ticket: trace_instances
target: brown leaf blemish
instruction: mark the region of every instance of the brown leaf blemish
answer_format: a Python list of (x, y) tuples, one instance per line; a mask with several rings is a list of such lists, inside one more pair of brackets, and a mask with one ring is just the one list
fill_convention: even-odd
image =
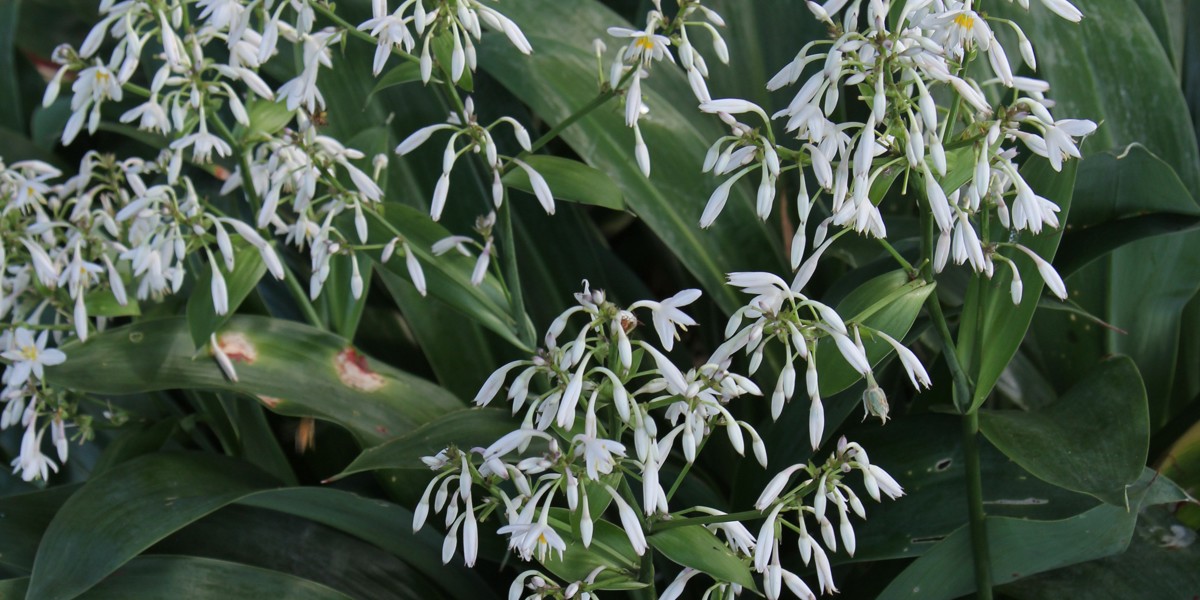
[(240, 362), (248, 364), (252, 364), (258, 359), (257, 350), (254, 344), (243, 334), (239, 332), (227, 332), (219, 335), (217, 339), (221, 350), (233, 362)]
[(335, 355), (335, 367), (340, 380), (346, 386), (358, 390), (368, 392), (376, 391), (384, 385), (384, 378), (370, 369), (366, 357), (360, 354), (352, 347), (347, 347)]
[(267, 407), (271, 409), (277, 408), (282, 401), (280, 398), (263, 395), (257, 395), (258, 399)]

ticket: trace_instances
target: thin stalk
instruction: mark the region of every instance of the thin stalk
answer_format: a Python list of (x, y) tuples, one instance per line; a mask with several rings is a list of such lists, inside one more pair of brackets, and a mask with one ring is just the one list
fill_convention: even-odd
[[(953, 380), (954, 388), (954, 403), (956, 407), (966, 407), (966, 412), (963, 416), (963, 446), (966, 474), (968, 510), (977, 597), (981, 600), (989, 600), (993, 598), (991, 583), (990, 563), (983, 497), (978, 434), (979, 426), (978, 408), (972, 406), (974, 385), (960, 363), (955, 343), (936, 293), (928, 297), (927, 306), (937, 334), (942, 344), (943, 352)], [(921, 245), (925, 263), (922, 269), (922, 275), (926, 281), (933, 282), (932, 250), (933, 246), (933, 229), (929, 210), (923, 210), (921, 216)]]
[(680, 527), (695, 525), (703, 525), (756, 519), (763, 517), (763, 512), (756, 510), (749, 510), (740, 512), (724, 514), (725, 515), (708, 515), (701, 517), (680, 518), (657, 522), (654, 527), (654, 532), (659, 532)]
[(327, 329), (314, 307), (308, 296), (301, 286), (297, 276), (290, 267), (285, 267), (285, 282), (287, 287), (293, 298), (308, 322), (315, 327), (322, 329)]
[(963, 444), (966, 472), (969, 519), (977, 596), (981, 600), (991, 600), (993, 596), (986, 520), (983, 501), (979, 443), (978, 437), (979, 421), (978, 411), (974, 410), (963, 416)]
[(498, 210), (497, 219), (497, 230), (500, 240), (502, 253), (501, 260), (505, 283), (509, 293), (510, 309), (514, 323), (515, 331), (520, 339), (531, 347), (535, 346), (536, 335), (527, 319), (521, 283), (512, 223), (511, 204), (507, 197), (507, 187), (504, 192), (505, 197)]

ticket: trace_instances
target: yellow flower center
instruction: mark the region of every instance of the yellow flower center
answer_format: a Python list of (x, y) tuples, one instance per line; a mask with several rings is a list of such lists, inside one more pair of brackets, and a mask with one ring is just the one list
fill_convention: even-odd
[(39, 354), (38, 350), (36, 346), (26, 346), (21, 349), (21, 353), (24, 358), (29, 361), (36, 361)]
[(954, 23), (960, 27), (969, 31), (974, 27), (975, 21), (974, 17), (965, 13), (959, 15), (954, 18)]
[(650, 51), (654, 49), (654, 44), (652, 38), (649, 36), (639, 36), (635, 42), (635, 45), (644, 50)]
[(98, 69), (95, 73), (95, 78), (98, 83), (102, 84), (106, 84), (110, 77), (109, 73)]

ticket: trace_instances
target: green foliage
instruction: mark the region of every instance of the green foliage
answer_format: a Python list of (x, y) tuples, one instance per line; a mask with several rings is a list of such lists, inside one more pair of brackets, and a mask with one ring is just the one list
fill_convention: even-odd
[[(763, 219), (756, 214), (758, 169), (732, 187), (721, 217), (707, 230), (697, 224), (711, 194), (731, 173), (701, 172), (709, 145), (730, 130), (698, 106), (676, 38), (667, 50), (678, 60), (648, 62), (636, 135), (624, 115), (636, 74), (608, 70), (625, 39), (605, 34), (609, 27), (643, 28), (648, 2), (524, 0), (493, 4), (525, 33), (532, 55), (489, 21), (455, 82), (455, 30), (441, 24), (429, 38), (433, 75), (422, 83), (422, 38), (408, 55), (401, 44), (375, 78), (369, 2), (311, 3), (317, 25), (344, 31), (319, 74), (323, 110), (290, 109), (279, 87), (317, 60), (288, 34), (258, 73), (275, 92), (273, 100), (242, 93), (248, 124), (232, 125), (236, 112), (218, 93), (183, 111), (188, 132), (200, 116), (234, 147), (211, 162), (180, 154), (199, 204), (226, 218), (254, 223), (263, 201), (260, 181), (221, 195), (220, 186), (288, 135), (307, 148), (338, 143), (363, 155), (320, 165), (311, 224), (332, 256), (321, 266), (276, 223), (258, 230), (280, 254), (288, 278), (276, 281), (253, 243), (235, 240), (235, 268), (227, 270), (200, 218), (182, 235), (180, 295), (137, 290), (144, 268), (118, 260), (129, 298), (120, 302), (102, 262), (79, 299), (90, 323), (86, 342), (74, 337), (70, 253), (55, 255), (60, 280), (27, 279), (46, 304), (29, 303), (7, 274), (0, 295), (2, 330), (49, 330), (66, 359), (33, 383), (42, 433), (66, 419), (69, 453), (46, 443), (56, 468), (45, 484), (0, 480), (0, 598), (499, 598), (518, 574), (534, 568), (550, 587), (578, 583), (607, 597), (655, 598), (684, 567), (702, 572), (683, 595), (699, 597), (703, 585), (737, 584), (745, 597), (766, 592), (767, 576), (714, 529), (716, 508), (761, 537), (766, 511), (753, 506), (771, 476), (794, 464), (798, 469), (782, 495), (811, 495), (822, 464), (844, 464), (844, 485), (866, 504), (866, 521), (854, 520), (855, 549), (828, 553), (846, 597), (953, 598), (973, 593), (1033, 600), (1071, 595), (1171, 597), (1194, 593), (1200, 462), (1200, 204), (1200, 152), (1191, 118), (1200, 113), (1199, 12), (1180, 0), (1097, 0), (1080, 4), (1086, 18), (1071, 24), (1035, 1), (1030, 11), (996, 0), (978, 5), (1018, 69), (1010, 18), (1032, 38), (1039, 64), (1016, 73), (1048, 81), (1055, 116), (1094, 120), (1101, 126), (1060, 170), (1018, 143), (1020, 177), (1058, 208), (1059, 227), (1032, 234), (971, 212), (996, 263), (986, 278), (961, 261), (932, 268), (939, 232), (929, 217), (924, 174), (903, 159), (911, 138), (899, 120), (881, 123), (867, 196), (889, 228), (886, 242), (852, 231), (836, 240), (796, 294), (828, 304), (860, 339), (868, 370), (852, 364), (830, 329), (761, 329), (762, 357), (736, 348), (727, 364), (700, 366), (724, 340), (725, 319), (736, 312), (742, 325), (789, 310), (729, 286), (730, 274), (763, 271), (788, 277), (789, 244), (843, 234), (827, 193), (807, 213), (799, 190), (817, 191), (813, 157), (782, 124), (747, 112), (735, 137), (778, 148), (783, 166)], [(0, 171), (32, 158), (74, 175), (85, 151), (151, 160), (183, 134), (146, 131), (122, 115), (142, 102), (165, 55), (156, 30), (122, 101), (109, 100), (73, 145), (59, 146), (82, 65), (104, 58), (119, 34), (63, 78), (58, 99), (40, 107), (55, 43), (79, 44), (97, 19), (93, 2), (0, 1)], [(712, 98), (746, 98), (772, 113), (790, 103), (795, 86), (769, 92), (763, 85), (807, 43), (831, 34), (802, 2), (712, 0), (732, 62), (722, 66), (711, 31), (693, 26), (688, 42), (705, 58)], [(592, 532), (563, 483), (538, 501), (564, 546), (526, 564), (516, 537), (495, 534), (529, 498), (513, 471), (489, 472), (489, 445), (538, 419), (541, 432), (505, 460), (584, 461), (590, 440), (612, 436), (624, 445), (596, 482), (577, 472)], [(696, 319), (665, 356), (702, 389), (725, 373), (748, 373), (763, 393), (724, 396), (692, 461), (677, 422), (702, 402), (656, 381), (663, 366), (637, 343), (654, 345), (661, 306), (618, 312), (695, 287), (704, 297), (681, 308)], [(566, 425), (537, 411), (557, 411), (574, 365), (555, 352), (576, 339), (654, 413), (658, 476), (674, 512), (644, 511), (641, 418), (617, 418), (619, 393), (603, 374), (576, 389), (581, 417)], [(950, 195), (975, 181), (977, 153), (995, 143), (970, 125), (977, 118), (950, 85), (938, 86), (947, 169), (933, 182)], [(0, 269), (16, 275), (25, 243), (87, 221), (46, 205), (0, 210)], [(458, 137), (444, 214), (430, 217), (451, 130), (400, 157), (395, 144), (447, 115), (480, 127)], [(904, 488), (896, 501), (867, 502), (870, 492), (838, 440), (856, 443)], [(815, 567), (795, 551), (798, 518), (818, 537), (811, 510), (782, 516), (780, 565), (813, 585)], [(823, 112), (834, 122), (866, 121), (873, 82), (843, 82), (840, 99)], [(130, 202), (128, 174), (162, 185), (166, 178), (129, 162), (88, 195), (98, 205)], [(823, 432), (810, 441), (813, 407), (794, 345), (815, 354)], [(580, 301), (600, 307), (543, 338), (584, 281), (606, 295)], [(19, 410), (0, 437), (0, 458), (21, 470), (23, 419)], [(1053, 263), (1070, 293), (1064, 302), (1050, 297), (1035, 262), (1014, 243)], [(933, 385), (912, 390), (908, 364), (876, 330), (895, 338), (928, 368)], [(466, 406), (496, 367), (524, 359), (497, 387), (490, 407)], [(511, 156), (541, 173), (558, 205), (544, 215), (529, 175)], [(421, 461), (442, 450), (472, 466), (464, 477)], [(522, 409), (509, 404), (519, 372), (539, 366)], [(439, 239), (468, 234), (470, 256), (432, 251)], [(477, 569), (462, 564), (467, 526), (479, 529)], [(382, 200), (366, 201), (348, 164), (379, 185)], [(228, 314), (215, 314), (213, 269), (226, 280)], [(615, 323), (634, 343), (631, 369), (622, 368)], [(507, 115), (528, 127), (532, 151), (512, 141)], [(789, 362), (799, 365), (787, 404), (772, 397), (787, 382)], [(758, 465), (750, 428), (763, 434), (769, 468)], [(649, 547), (638, 555), (626, 519), (636, 519)], [(1023, 296), (1014, 304), (1007, 260), (1022, 274)], [(962, 76), (992, 76), (981, 51)], [(636, 515), (621, 514), (606, 485), (619, 490)], [(1023, 110), (1006, 96), (989, 101), (1016, 116)], [(206, 47), (209, 61), (227, 60), (223, 42)], [(646, 176), (634, 148), (644, 140), (650, 168)], [(39, 229), (11, 229), (40, 210)], [(797, 75), (796, 87), (819, 71), (823, 58)], [(297, 165), (277, 165), (263, 180), (285, 177)], [(136, 218), (92, 226), (124, 232)], [(505, 189), (503, 205), (492, 202), (494, 175)], [(825, 508), (835, 530), (847, 508)], [(495, 165), (477, 137), (487, 127)], [(743, 157), (751, 167), (767, 160), (760, 149)], [(181, 30), (197, 31), (198, 9)]]

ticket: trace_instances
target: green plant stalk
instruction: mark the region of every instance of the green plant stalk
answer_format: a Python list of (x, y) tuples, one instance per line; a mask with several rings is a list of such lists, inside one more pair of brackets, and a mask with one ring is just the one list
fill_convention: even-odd
[(756, 510), (750, 510), (734, 513), (729, 513), (722, 515), (708, 515), (701, 517), (680, 518), (656, 522), (652, 531), (659, 532), (680, 527), (721, 523), (758, 519), (762, 517), (764, 512)]
[[(945, 359), (953, 380), (954, 388), (954, 403), (956, 407), (968, 406), (963, 418), (963, 446), (966, 476), (968, 512), (977, 596), (980, 600), (991, 600), (993, 596), (991, 582), (990, 561), (982, 492), (982, 482), (978, 436), (979, 424), (978, 408), (972, 407), (973, 384), (959, 361), (956, 345), (936, 293), (927, 298), (927, 308), (942, 346)], [(923, 210), (921, 216), (921, 246), (924, 259), (922, 274), (927, 281), (933, 282), (932, 250), (933, 246), (933, 231), (929, 210)]]
[(983, 503), (982, 480), (980, 464), (979, 432), (979, 415), (976, 409), (963, 416), (963, 447), (965, 460), (969, 518), (977, 597), (981, 600), (991, 600), (993, 596), (988, 539), (986, 527), (986, 516)]
[(526, 317), (525, 306), (517, 258), (517, 254), (512, 224), (511, 203), (508, 198), (507, 187), (504, 191), (504, 198), (498, 210), (497, 221), (497, 229), (499, 236), (502, 253), (501, 260), (505, 283), (509, 293), (510, 308), (514, 322), (514, 331), (522, 341), (531, 347), (536, 347), (536, 334)]

